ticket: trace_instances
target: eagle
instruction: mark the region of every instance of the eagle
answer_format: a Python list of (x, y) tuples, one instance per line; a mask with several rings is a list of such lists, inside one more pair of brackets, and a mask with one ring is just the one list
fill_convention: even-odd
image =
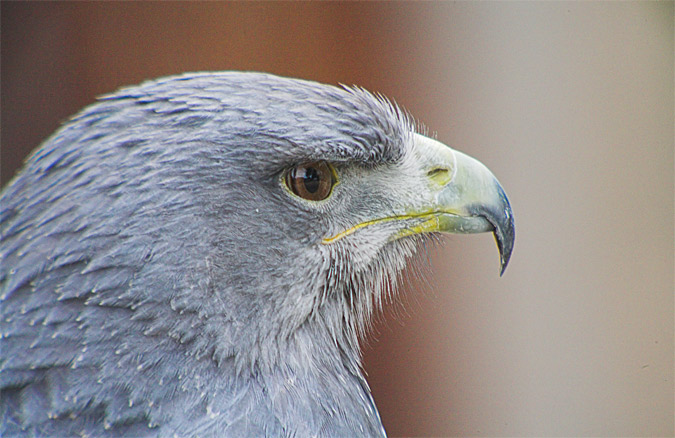
[(254, 72), (206, 72), (157, 79), (107, 95), (71, 118), (36, 150), (0, 195), (0, 435), (5, 436), (355, 437), (387, 435), (362, 370), (360, 345), (375, 311), (396, 288), (399, 274), (416, 251), (440, 233), (494, 233), (504, 272), (514, 244), (514, 219), (507, 196), (495, 176), (480, 162), (429, 137), (412, 116), (388, 99), (358, 87), (334, 86)]

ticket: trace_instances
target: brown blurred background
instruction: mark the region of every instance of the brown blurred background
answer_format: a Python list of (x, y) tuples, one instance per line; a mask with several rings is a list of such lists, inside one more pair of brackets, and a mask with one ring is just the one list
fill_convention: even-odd
[(25, 156), (69, 116), (101, 94), (157, 76), (200, 70), (256, 70), (332, 83), (357, 84), (395, 99), (438, 135), (439, 139), (482, 160), (500, 179), (512, 199), (518, 233), (512, 262), (504, 277), (499, 279), (496, 247), (490, 236), (449, 237), (423, 257), (434, 272), (426, 281), (410, 280), (401, 296), (403, 304), (388, 307), (365, 351), (365, 367), (387, 431), (394, 436), (673, 436), (674, 161), (673, 2), (565, 3), (308, 3), (1, 2), (1, 183), (6, 184)]

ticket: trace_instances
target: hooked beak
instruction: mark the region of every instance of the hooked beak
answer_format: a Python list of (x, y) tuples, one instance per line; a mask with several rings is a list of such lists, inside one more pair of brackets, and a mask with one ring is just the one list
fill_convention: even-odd
[(501, 185), (489, 169), (476, 159), (452, 149), (437, 141), (415, 133), (416, 151), (429, 169), (427, 176), (435, 187), (431, 208), (438, 217), (437, 231), (448, 233), (470, 233), (493, 232), (500, 254), (501, 267), (500, 274), (504, 273), (512, 253), (515, 236), (514, 219), (509, 201)]
[(358, 230), (388, 223), (398, 224), (397, 230), (389, 238), (394, 240), (413, 235), (438, 232), (467, 234), (472, 233), (493, 232), (500, 254), (500, 275), (503, 275), (512, 253), (515, 235), (514, 219), (508, 198), (497, 179), (482, 163), (435, 140), (419, 134), (413, 134), (413, 152), (422, 173), (422, 193), (415, 193), (415, 199), (407, 197), (393, 199), (401, 213), (383, 217), (376, 216), (322, 240), (322, 244), (329, 245), (357, 232)]

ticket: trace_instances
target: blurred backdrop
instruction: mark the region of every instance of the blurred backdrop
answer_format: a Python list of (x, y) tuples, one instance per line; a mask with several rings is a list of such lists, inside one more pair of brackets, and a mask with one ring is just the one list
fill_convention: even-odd
[(4, 185), (16, 171), (24, 157), (68, 117), (103, 93), (153, 77), (199, 70), (256, 70), (332, 83), (356, 84), (396, 99), (442, 141), (483, 161), (500, 179), (511, 198), (518, 227), (513, 259), (504, 277), (499, 278), (497, 250), (490, 235), (449, 237), (419, 258), (434, 275), (406, 280), (399, 304), (388, 305), (365, 349), (365, 368), (386, 428), (391, 436), (673, 436), (674, 163), (673, 2), (565, 3), (317, 3), (1, 2), (1, 178)]

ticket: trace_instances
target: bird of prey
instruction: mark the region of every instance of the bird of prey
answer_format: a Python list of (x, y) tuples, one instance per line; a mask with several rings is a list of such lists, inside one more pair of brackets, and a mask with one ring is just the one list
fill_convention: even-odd
[(2, 436), (232, 436), (333, 437), (386, 435), (362, 371), (359, 342), (384, 295), (390, 292), (407, 260), (427, 240), (438, 233), (494, 232), (504, 271), (514, 242), (514, 221), (508, 200), (498, 181), (482, 163), (421, 134), (413, 118), (386, 98), (355, 87), (340, 87), (258, 73), (223, 72), (188, 74), (151, 81), (110, 94), (72, 118), (38, 148), (0, 195), (0, 411)]

